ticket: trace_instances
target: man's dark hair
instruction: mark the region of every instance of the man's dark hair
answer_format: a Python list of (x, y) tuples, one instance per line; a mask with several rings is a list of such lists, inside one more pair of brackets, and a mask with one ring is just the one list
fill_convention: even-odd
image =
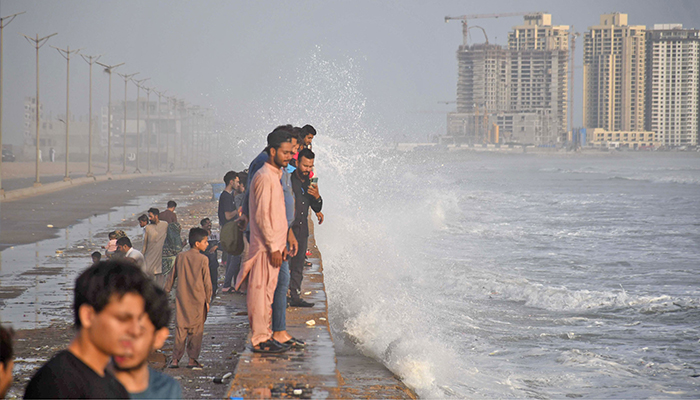
[(148, 208), (148, 213), (150, 213), (154, 215), (155, 216), (159, 216), (159, 209), (155, 208), (150, 208), (149, 210)]
[(290, 124), (286, 124), (284, 125), (280, 125), (273, 129), (273, 133), (275, 131), (286, 131), (291, 133), (293, 131), (294, 127)]
[(125, 245), (129, 247), (129, 248), (133, 247), (131, 242), (129, 238), (127, 237), (123, 237), (119, 239), (118, 239), (116, 244), (118, 245), (116, 246), (123, 246)]
[(189, 232), (189, 244), (191, 248), (194, 248), (195, 243), (200, 242), (205, 238), (208, 237), (208, 232), (205, 230), (201, 228), (195, 227), (196, 228), (191, 228)]
[(101, 253), (98, 251), (96, 251), (91, 254), (92, 259), (93, 258), (95, 258), (99, 261), (101, 258)]
[(0, 326), (0, 363), (7, 367), (9, 362), (13, 359), (13, 345), (12, 341), (14, 334), (13, 330)]
[(164, 290), (156, 285), (152, 285), (153, 289), (150, 293), (150, 297), (144, 298), (146, 306), (146, 312), (154, 326), (156, 331), (168, 326), (170, 322), (172, 312), (169, 304), (168, 297)]
[(135, 265), (123, 260), (110, 260), (97, 263), (85, 270), (76, 280), (74, 292), (74, 308), (75, 325), (78, 329), (82, 328), (79, 313), (81, 305), (89, 305), (99, 314), (109, 303), (113, 296), (117, 296), (120, 300), (127, 293), (137, 294), (145, 300), (152, 296), (153, 285), (145, 274)]
[(146, 214), (142, 214), (142, 215), (138, 217), (138, 221), (147, 222), (149, 221), (149, 219), (147, 215)]
[(302, 128), (305, 137), (307, 135), (310, 134), (314, 136), (315, 136), (317, 132), (316, 131), (314, 127), (308, 124), (304, 126)]
[(171, 200), (167, 202), (167, 208), (173, 208), (177, 207), (177, 203), (175, 201)]
[(271, 148), (278, 149), (283, 143), (287, 142), (291, 142), (291, 130), (286, 128), (282, 129), (277, 128), (267, 136), (267, 143), (268, 145), (265, 149), (265, 151), (269, 156)]
[(200, 226), (204, 226), (205, 223), (212, 220), (209, 219), (211, 218), (205, 218), (200, 221)]
[(237, 175), (237, 173), (236, 172), (231, 170), (226, 173), (223, 179), (226, 186), (227, 185), (228, 185), (230, 181), (234, 181)]
[(248, 176), (247, 172), (243, 171), (238, 173), (239, 183), (245, 186), (247, 185)]
[(297, 143), (301, 143), (305, 135), (305, 134), (302, 129), (303, 128), (298, 127), (294, 127), (292, 131), (292, 138), (295, 138), (297, 141)]
[(311, 150), (307, 148), (303, 148), (298, 154), (298, 160), (300, 161), (302, 157), (306, 158), (311, 160), (315, 158), (315, 155), (312, 150)]

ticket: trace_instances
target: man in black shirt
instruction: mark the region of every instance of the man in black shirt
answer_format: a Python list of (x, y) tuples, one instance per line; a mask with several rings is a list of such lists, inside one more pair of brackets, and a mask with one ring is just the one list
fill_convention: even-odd
[(228, 222), (234, 220), (237, 214), (234, 203), (234, 192), (238, 185), (238, 177), (237, 173), (233, 171), (228, 171), (224, 177), (224, 182), (226, 185), (219, 198), (218, 210), (219, 226), (222, 227)]
[(74, 314), (77, 333), (67, 350), (59, 352), (34, 375), (26, 389), (24, 398), (108, 398), (112, 399), (121, 398), (128, 399), (129, 395), (123, 386), (105, 369), (112, 356), (129, 356), (133, 349), (133, 343), (141, 333), (141, 319), (145, 314), (145, 299), (150, 299), (155, 289), (152, 282), (133, 264), (119, 260), (97, 263), (83, 272), (76, 281), (74, 292)]
[[(235, 204), (234, 197), (239, 185), (239, 178), (237, 173), (233, 171), (228, 171), (224, 177), (225, 188), (220, 195), (218, 207), (218, 213), (220, 233), (228, 222), (236, 220), (238, 215), (238, 210)], [(237, 274), (240, 264), (240, 256), (237, 260), (234, 255), (229, 255), (222, 250), (222, 261), (226, 266), (225, 278), (222, 291), (227, 294), (231, 289), (232, 281)], [(212, 288), (216, 289), (216, 285)]]
[(311, 307), (315, 304), (307, 302), (301, 298), (301, 283), (303, 279), (303, 269), (309, 234), (308, 223), (308, 212), (309, 206), (316, 213), (320, 224), (323, 220), (321, 211), (322, 207), (322, 200), (316, 184), (310, 184), (309, 174), (313, 168), (315, 155), (310, 149), (302, 149), (298, 155), (297, 168), (292, 175), (292, 187), (295, 199), (295, 218), (291, 228), (298, 242), (298, 252), (290, 261), (290, 306), (301, 307)]

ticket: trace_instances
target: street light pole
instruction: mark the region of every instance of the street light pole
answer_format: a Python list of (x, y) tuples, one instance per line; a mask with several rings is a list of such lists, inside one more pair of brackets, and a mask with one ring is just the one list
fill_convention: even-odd
[[(157, 110), (158, 114), (157, 142), (158, 154), (158, 171), (162, 170), (161, 169), (161, 157), (160, 142), (160, 138), (162, 127), (161, 105), (161, 98), (167, 91), (154, 91), (158, 96), (158, 106)], [(167, 142), (166, 143), (166, 166), (167, 164)], [(165, 139), (167, 140), (167, 135)]]
[(92, 116), (92, 67), (95, 62), (101, 57), (101, 55), (95, 56), (87, 56), (81, 53), (81, 57), (89, 64), (89, 143), (88, 166), (87, 175), (85, 176), (91, 177), (95, 175), (92, 172), (92, 127), (93, 123)]
[(81, 49), (74, 50), (70, 50), (68, 45), (66, 49), (62, 49), (54, 46), (51, 46), (59, 52), (59, 54), (67, 60), (67, 81), (66, 110), (66, 114), (65, 123), (66, 127), (65, 166), (65, 170), (64, 181), (70, 181), (69, 168), (69, 133), (70, 113), (69, 104), (70, 96), (69, 98), (70, 90), (69, 92), (70, 70), (70, 58), (71, 54), (75, 53), (77, 54)]
[(140, 89), (142, 88), (141, 83), (151, 78), (146, 78), (141, 80), (136, 80), (132, 79), (137, 88), (136, 107), (136, 166), (135, 173), (141, 173), (140, 168), (140, 155), (139, 157), (140, 149), (140, 106), (139, 108), (140, 103), (139, 99), (140, 93)]
[[(4, 17), (0, 17), (0, 153), (2, 149), (2, 105), (3, 83), (3, 65), (2, 61), (3, 47), (3, 29), (17, 16), (25, 13), (26, 12), (22, 12)], [(2, 187), (2, 158), (0, 154), (0, 195), (0, 196), (4, 195), (4, 190)]]
[(35, 181), (34, 186), (41, 186), (39, 169), (40, 153), (40, 138), (39, 127), (40, 121), (39, 76), (39, 50), (47, 41), (51, 37), (57, 35), (56, 33), (40, 38), (36, 34), (36, 38), (32, 38), (26, 35), (22, 35), (31, 43), (33, 43), (36, 50), (36, 113), (36, 154), (35, 177)]
[(122, 172), (126, 174), (126, 141), (127, 119), (127, 89), (128, 81), (134, 76), (139, 73), (138, 72), (131, 74), (125, 74), (117, 73), (124, 79), (125, 83), (125, 87), (124, 108), (123, 107), (124, 115), (124, 119), (123, 142), (123, 168)]
[(147, 105), (146, 109), (147, 113), (146, 126), (147, 153), (147, 172), (151, 173), (150, 172), (150, 159), (151, 155), (150, 146), (151, 142), (150, 121), (150, 92), (154, 89), (145, 87), (143, 88), (147, 93)]
[(112, 85), (111, 84), (112, 70), (124, 64), (124, 63), (113, 65), (108, 65), (98, 62), (97, 64), (105, 68), (104, 71), (109, 74), (109, 81), (108, 104), (108, 111), (107, 134), (108, 138), (107, 161), (107, 166), (106, 175), (111, 176), (111, 126), (112, 125), (111, 114), (112, 105), (111, 104), (111, 89)]

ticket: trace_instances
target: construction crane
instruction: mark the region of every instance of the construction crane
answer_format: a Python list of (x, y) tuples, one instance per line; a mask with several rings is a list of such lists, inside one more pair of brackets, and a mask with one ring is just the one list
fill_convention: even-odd
[[(467, 46), (468, 30), (469, 29), (467, 21), (470, 19), (498, 18), (504, 17), (523, 16), (533, 14), (538, 14), (542, 12), (517, 12), (515, 13), (509, 13), (487, 14), (477, 14), (465, 15), (454, 17), (446, 16), (444, 19), (446, 23), (452, 20), (462, 20), (463, 40), (463, 44), (465, 47)], [(488, 44), (488, 38), (487, 41)]]

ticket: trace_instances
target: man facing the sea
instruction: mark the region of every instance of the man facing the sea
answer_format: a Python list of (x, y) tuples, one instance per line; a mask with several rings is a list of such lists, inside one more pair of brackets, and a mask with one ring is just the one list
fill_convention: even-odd
[(267, 161), (255, 174), (249, 190), (250, 240), (249, 257), (242, 267), (236, 283), (236, 288), (240, 287), (243, 281), (247, 278), (248, 282), (247, 300), (248, 314), (252, 332), (251, 339), (254, 352), (267, 353), (278, 353), (290, 349), (272, 338), (271, 323), (272, 305), (280, 268), (287, 254), (287, 239), (288, 229), (282, 185), (280, 183), (283, 168), (287, 166), (291, 157), (292, 144), (289, 131), (280, 129), (268, 135), (266, 152), (269, 156)]
[(167, 202), (167, 209), (159, 214), (159, 220), (167, 222), (169, 224), (178, 222), (177, 216), (174, 211), (177, 206), (176, 202), (172, 200)]
[(156, 208), (150, 208), (148, 213), (150, 224), (145, 227), (143, 254), (145, 258), (144, 272), (150, 277), (157, 280), (161, 287), (165, 284), (161, 276), (156, 277), (156, 275), (162, 275), (162, 253), (163, 247), (167, 234), (168, 223), (159, 220), (159, 210)]

